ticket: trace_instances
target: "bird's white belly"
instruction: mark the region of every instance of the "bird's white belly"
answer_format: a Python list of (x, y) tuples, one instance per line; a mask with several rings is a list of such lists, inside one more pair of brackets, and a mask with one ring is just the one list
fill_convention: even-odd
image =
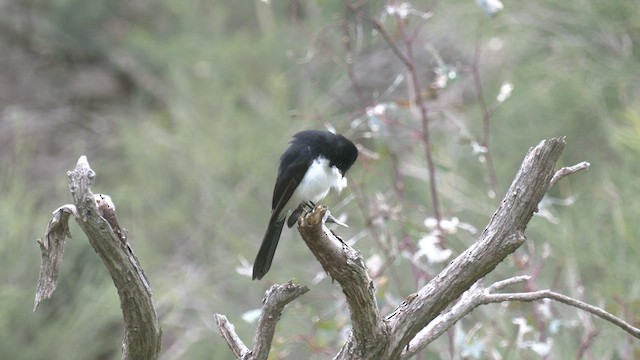
[(329, 167), (329, 160), (322, 158), (318, 158), (311, 164), (302, 180), (292, 195), (291, 200), (286, 204), (286, 209), (293, 210), (301, 203), (305, 203), (311, 201), (316, 203), (326, 197), (332, 187), (341, 192), (347, 185), (347, 180), (336, 167)]

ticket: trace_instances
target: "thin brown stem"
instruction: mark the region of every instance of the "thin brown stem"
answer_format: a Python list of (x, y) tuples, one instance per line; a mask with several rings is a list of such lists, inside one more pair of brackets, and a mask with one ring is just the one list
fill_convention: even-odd
[(412, 37), (408, 35), (403, 25), (403, 20), (398, 18), (399, 29), (407, 50), (406, 54), (400, 49), (382, 24), (376, 19), (359, 10), (347, 1), (345, 1), (346, 6), (352, 11), (370, 23), (375, 30), (381, 35), (393, 52), (406, 67), (411, 79), (411, 83), (414, 91), (414, 104), (419, 110), (422, 127), (422, 139), (425, 149), (425, 155), (429, 177), (429, 184), (434, 214), (440, 239), (442, 240), (441, 218), (442, 219), (440, 203), (436, 181), (436, 169), (432, 153), (432, 145), (430, 135), (428, 109), (422, 98), (421, 86), (413, 54), (413, 43), (415, 32)]
[(474, 61), (472, 67), (473, 80), (475, 88), (476, 95), (483, 114), (482, 119), (482, 135), (480, 141), (480, 145), (485, 151), (483, 155), (487, 166), (488, 178), (488, 184), (490, 189), (495, 197), (499, 198), (501, 195), (498, 190), (497, 177), (490, 149), (490, 121), (494, 110), (489, 108), (485, 100), (483, 92), (483, 88), (480, 76), (480, 65), (482, 46), (481, 38), (483, 31), (484, 17), (482, 16), (479, 21), (478, 28), (476, 32), (476, 38), (474, 54)]
[[(359, 82), (358, 78), (356, 77), (354, 67), (355, 57), (352, 44), (350, 23), (348, 17), (346, 15), (342, 25), (343, 35), (342, 40), (345, 50), (345, 62), (347, 69), (347, 74), (353, 86), (354, 91), (358, 97), (359, 105), (364, 109), (368, 106), (367, 101), (365, 97)], [(349, 9), (347, 6), (346, 12), (349, 13)]]
[(407, 50), (407, 66), (412, 82), (414, 93), (414, 101), (417, 108), (419, 109), (422, 126), (422, 139), (424, 144), (426, 161), (429, 174), (429, 182), (434, 214), (436, 221), (436, 226), (438, 230), (438, 236), (442, 244), (443, 238), (443, 234), (441, 226), (441, 213), (439, 197), (437, 190), (436, 177), (436, 170), (432, 154), (432, 145), (430, 137), (430, 120), (428, 114), (428, 110), (422, 96), (422, 88), (416, 67), (413, 46), (413, 37), (408, 36), (402, 19), (398, 18), (398, 22), (401, 34)]

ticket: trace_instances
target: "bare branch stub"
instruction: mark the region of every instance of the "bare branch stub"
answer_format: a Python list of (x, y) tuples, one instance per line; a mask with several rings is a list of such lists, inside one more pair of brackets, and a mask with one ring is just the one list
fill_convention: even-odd
[(234, 327), (232, 323), (229, 322), (225, 315), (218, 314), (214, 314), (215, 320), (221, 335), (232, 351), (237, 359), (244, 359), (250, 356), (251, 352), (247, 346), (245, 345), (237, 334)]
[(91, 169), (85, 156), (81, 156), (74, 170), (67, 173), (70, 179), (69, 187), (77, 210), (75, 218), (79, 225), (87, 236), (90, 243), (101, 258), (111, 277), (118, 291), (125, 324), (122, 359), (156, 359), (160, 351), (161, 339), (161, 332), (153, 302), (150, 287), (137, 258), (128, 244), (114, 232), (109, 223), (100, 214), (94, 195), (90, 189), (96, 173)]
[(582, 162), (575, 165), (567, 167), (564, 167), (555, 172), (553, 177), (550, 182), (549, 188), (553, 187), (558, 181), (567, 176), (579, 171), (588, 169), (590, 166), (590, 162)]

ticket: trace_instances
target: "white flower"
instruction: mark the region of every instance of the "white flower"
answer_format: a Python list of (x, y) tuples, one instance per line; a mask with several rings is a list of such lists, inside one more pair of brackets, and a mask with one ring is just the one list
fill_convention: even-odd
[(444, 249), (438, 244), (438, 240), (436, 236), (432, 234), (424, 236), (418, 243), (418, 248), (420, 249), (416, 252), (415, 257), (425, 256), (430, 264), (437, 263), (441, 263), (447, 260), (452, 255), (452, 251), (449, 249)]
[(500, 0), (476, 0), (476, 4), (483, 10), (484, 10), (486, 14), (491, 16), (496, 14), (498, 12), (504, 8), (504, 6)]
[(397, 5), (395, 4), (386, 6), (386, 12), (390, 15), (396, 15), (403, 19), (407, 17), (411, 12), (411, 4), (406, 2), (405, 3), (401, 3)]
[(399, 4), (387, 5), (385, 9), (386, 14), (393, 16), (395, 15), (402, 19), (404, 19), (411, 15), (417, 16), (426, 19), (430, 18), (433, 14), (429, 12), (423, 12), (412, 8), (412, 4), (405, 2)]
[(506, 82), (504, 83), (503, 83), (500, 89), (499, 93), (496, 98), (498, 102), (502, 103), (510, 97), (514, 87), (512, 83)]

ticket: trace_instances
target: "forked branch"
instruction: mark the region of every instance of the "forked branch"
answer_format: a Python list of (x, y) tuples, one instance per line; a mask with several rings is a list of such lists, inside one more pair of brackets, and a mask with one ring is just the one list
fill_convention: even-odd
[(148, 282), (136, 257), (126, 240), (126, 236), (117, 224), (115, 216), (115, 207), (108, 196), (92, 193), (90, 188), (95, 178), (95, 172), (91, 169), (85, 156), (81, 156), (74, 170), (68, 172), (70, 191), (75, 205), (65, 205), (55, 211), (43, 238), (38, 241), (42, 252), (42, 263), (34, 310), (42, 300), (51, 296), (56, 286), (64, 248), (64, 239), (69, 236), (68, 221), (71, 214), (87, 236), (90, 243), (103, 261), (118, 291), (125, 324), (125, 334), (122, 346), (122, 359), (130, 360), (139, 359), (156, 359), (160, 353), (161, 333)]

